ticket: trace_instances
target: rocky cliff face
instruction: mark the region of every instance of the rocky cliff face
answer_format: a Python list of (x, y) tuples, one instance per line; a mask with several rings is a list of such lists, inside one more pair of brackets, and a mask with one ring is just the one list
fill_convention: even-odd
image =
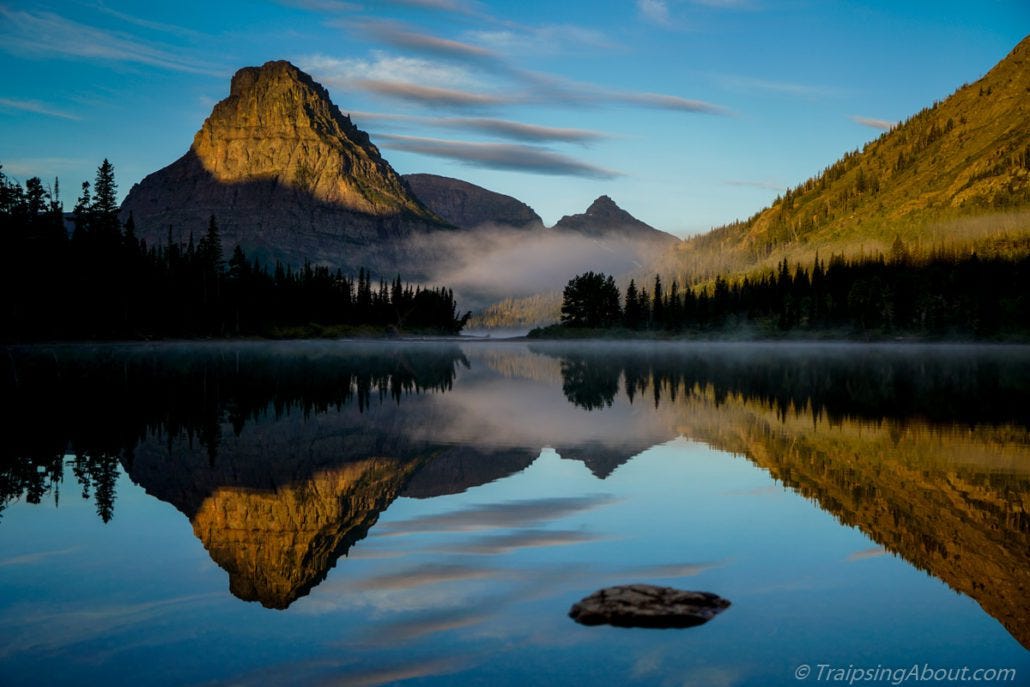
[(452, 224), (463, 229), (473, 229), (484, 226), (524, 229), (543, 229), (543, 223), (538, 214), (528, 205), (510, 196), (500, 194), (461, 180), (429, 174), (412, 174), (402, 177), (418, 199), (434, 212)]
[[(239, 70), (233, 78), (229, 96), (216, 105), (184, 157), (147, 177), (131, 189), (122, 207), (123, 218), (132, 212), (139, 234), (151, 244), (186, 240), (205, 231), (209, 216), (216, 216), (227, 250), (237, 243), (255, 257), (298, 264), (305, 260), (348, 268), (363, 265), (388, 271), (402, 267), (404, 252), (398, 242), (408, 236), (447, 228), (446, 223), (420, 203), (363, 132), (332, 103), (326, 90), (288, 62), (279, 61)], [(433, 256), (414, 255), (417, 260)]]
[(217, 490), (205, 499), (192, 519), (194, 531), (214, 561), (228, 573), (231, 592), (240, 599), (260, 602), (266, 607), (284, 609), (323, 580), (339, 558), (355, 543), (364, 538), (379, 516), (396, 497), (417, 464), (382, 458), (371, 458), (344, 464), (334, 469), (316, 474), (307, 480), (266, 490), (225, 487)]
[(563, 216), (553, 227), (554, 231), (567, 232), (574, 232), (593, 237), (614, 236), (628, 240), (641, 240), (673, 243), (679, 240), (674, 236), (654, 228), (639, 220), (621, 208), (608, 196), (602, 195), (591, 204), (585, 213)]

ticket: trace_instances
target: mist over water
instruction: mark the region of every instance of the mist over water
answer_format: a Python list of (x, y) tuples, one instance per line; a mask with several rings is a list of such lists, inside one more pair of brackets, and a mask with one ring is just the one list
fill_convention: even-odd
[(510, 228), (484, 225), (470, 231), (435, 235), (430, 238), (416, 237), (409, 240), (409, 250), (424, 252), (423, 242), (432, 241), (432, 248), (449, 257), (445, 264), (430, 275), (430, 282), (453, 288), (463, 309), (477, 309), (506, 298), (517, 298), (562, 289), (573, 276), (590, 270), (619, 275), (637, 270), (650, 263), (658, 254), (657, 249), (649, 244), (627, 240), (616, 231), (600, 237), (592, 237), (550, 229), (517, 231)]
[[(622, 343), (396, 342), (238, 342), (9, 347), (0, 379), (7, 429), (0, 457), (0, 671), (11, 684), (125, 683), (261, 682), (378, 684), (417, 679), (425, 684), (538, 684), (544, 675), (565, 684), (662, 684), (702, 673), (734, 685), (790, 685), (801, 662), (999, 666), (1030, 672), (1027, 596), (1030, 543), (1030, 347), (994, 346)], [(714, 592), (734, 602), (724, 614), (697, 629), (653, 632), (579, 627), (565, 616), (571, 603), (603, 586), (639, 581)]]

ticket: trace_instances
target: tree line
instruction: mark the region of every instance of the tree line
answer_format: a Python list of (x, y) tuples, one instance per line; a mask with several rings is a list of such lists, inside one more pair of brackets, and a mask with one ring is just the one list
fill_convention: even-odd
[(249, 260), (238, 244), (226, 261), (216, 218), (212, 216), (198, 240), (172, 241), (171, 229), (164, 245), (149, 246), (136, 236), (133, 216), (120, 222), (113, 165), (105, 159), (98, 169), (94, 183), (84, 182), (67, 226), (57, 180), (49, 189), (37, 176), (28, 180), (24, 188), (0, 171), (0, 231), (3, 340), (157, 338), (308, 335), (361, 326), (442, 333), (459, 333), (470, 315), (459, 316), (453, 292), (445, 287), (427, 288), (402, 283), (399, 275), (392, 281), (377, 280), (363, 268), (355, 278), (322, 266), (268, 266)]
[(738, 332), (776, 335), (787, 332), (828, 332), (855, 337), (906, 336), (971, 339), (1024, 338), (1030, 335), (1030, 259), (979, 258), (975, 253), (962, 255), (940, 252), (924, 260), (913, 260), (901, 239), (895, 241), (889, 256), (858, 260), (835, 256), (826, 261), (817, 256), (810, 267), (782, 260), (777, 271), (730, 282), (718, 276), (710, 287), (681, 288), (675, 280), (667, 289), (657, 274), (650, 291), (631, 280), (623, 296), (612, 277), (590, 272), (572, 278), (564, 289), (560, 328), (731, 334)]
[(74, 477), (71, 494), (93, 499), (99, 516), (106, 522), (112, 517), (120, 466), (132, 466), (140, 442), (169, 443), (179, 438), (204, 449), (213, 468), (222, 453), (233, 449), (220, 443), (228, 427), (238, 437), (248, 425), (270, 424), (283, 417), (319, 415), (349, 407), (361, 414), (375, 406), (399, 404), (405, 399), (427, 393), (444, 393), (452, 388), (458, 367), (470, 364), (456, 345), (448, 344), (416, 351), (374, 343), (356, 344), (342, 351), (315, 341), (273, 347), (262, 342), (221, 342), (162, 346), (137, 345), (88, 347), (59, 344), (8, 347), (0, 381), (0, 410), (9, 428), (0, 447), (0, 519), (7, 504), (19, 499), (35, 504), (49, 496), (59, 500), (67, 466)]

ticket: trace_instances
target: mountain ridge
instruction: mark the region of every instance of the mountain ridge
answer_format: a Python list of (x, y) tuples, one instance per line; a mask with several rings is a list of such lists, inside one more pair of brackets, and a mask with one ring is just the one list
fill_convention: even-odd
[[(1006, 243), (1016, 236), (1017, 250), (1030, 251), (1030, 213), (1020, 213), (1030, 207), (1030, 62), (1030, 40), (1028, 36), (979, 80), (961, 86), (944, 100), (935, 102), (853, 152), (848, 153), (816, 175), (785, 192), (770, 205), (744, 221), (733, 222), (685, 241), (659, 263), (659, 271), (679, 278), (681, 283), (703, 283), (719, 275), (726, 277), (771, 268), (785, 258), (793, 262), (810, 262), (815, 255), (845, 254), (849, 257), (887, 252), (896, 237), (906, 243), (909, 250), (924, 252), (942, 249), (990, 251), (992, 242)], [(970, 220), (990, 214), (999, 215), (1003, 229)]]
[(528, 230), (541, 229), (545, 226), (539, 215), (527, 204), (516, 198), (493, 191), (464, 180), (425, 173), (405, 174), (403, 179), (418, 199), (428, 208), (447, 221), (462, 229), (476, 229), (484, 225), (494, 227), (500, 226)]
[(638, 219), (619, 206), (606, 194), (595, 199), (584, 213), (563, 216), (550, 230), (561, 232), (574, 232), (588, 236), (597, 237), (615, 233), (626, 238), (680, 242), (677, 237), (655, 228)]

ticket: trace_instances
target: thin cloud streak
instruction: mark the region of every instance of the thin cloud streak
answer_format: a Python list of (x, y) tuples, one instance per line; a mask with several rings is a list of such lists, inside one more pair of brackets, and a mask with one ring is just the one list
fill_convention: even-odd
[(356, 582), (355, 587), (362, 590), (406, 590), (419, 587), (450, 582), (494, 578), (502, 573), (492, 568), (449, 565), (431, 564), (367, 579)]
[(334, 679), (328, 679), (318, 683), (324, 687), (334, 686), (345, 687), (371, 687), (420, 678), (447, 675), (463, 671), (476, 664), (470, 657), (452, 656), (397, 665), (387, 668), (353, 672)]
[(674, 564), (650, 566), (631, 569), (625, 573), (648, 578), (670, 579), (696, 576), (706, 571), (722, 567), (725, 563), (717, 562), (715, 563), (687, 564)]
[(734, 90), (748, 92), (761, 91), (792, 96), (810, 98), (832, 97), (841, 95), (840, 90), (835, 88), (747, 77), (732, 75), (719, 75), (715, 77), (726, 87)]
[(665, 0), (637, 0), (636, 4), (638, 11), (643, 19), (659, 26), (667, 27), (671, 25), (668, 7)]
[(50, 116), (69, 120), (78, 121), (82, 119), (77, 115), (59, 110), (39, 101), (33, 100), (25, 100), (6, 98), (0, 98), (0, 109), (12, 109)]
[(504, 554), (528, 548), (558, 547), (601, 540), (598, 535), (577, 531), (528, 530), (502, 535), (482, 537), (461, 545), (440, 548), (444, 552), (451, 553), (481, 555), (491, 555)]
[(170, 34), (188, 38), (196, 38), (204, 35), (199, 32), (175, 25), (158, 22), (149, 20), (112, 9), (102, 2), (98, 2), (95, 6), (98, 11), (130, 24), (151, 30)]
[(517, 122), (509, 120), (481, 117), (449, 117), (441, 118), (425, 116), (357, 111), (351, 111), (349, 116), (358, 121), (387, 122), (407, 123), (477, 132), (511, 140), (535, 143), (558, 142), (584, 144), (613, 138), (613, 136), (599, 131), (571, 128), (563, 128)]
[(872, 548), (866, 549), (849, 554), (846, 558), (846, 562), (854, 562), (884, 556), (890, 554), (882, 547), (874, 547)]
[(95, 59), (118, 62), (140, 64), (176, 71), (212, 76), (220, 76), (221, 72), (199, 61), (182, 57), (169, 50), (164, 50), (137, 41), (125, 35), (100, 29), (69, 20), (51, 12), (39, 12), (15, 11), (0, 5), (0, 15), (6, 22), (7, 26), (0, 34), (0, 44), (5, 51), (16, 56), (35, 55)]
[(280, 5), (302, 9), (314, 12), (327, 13), (342, 13), (356, 11), (362, 9), (361, 5), (340, 0), (276, 0)]
[(592, 496), (546, 498), (477, 505), (461, 510), (435, 514), (413, 519), (386, 523), (380, 526), (380, 534), (391, 535), (431, 532), (463, 532), (490, 529), (524, 527), (612, 504), (616, 501), (611, 495), (590, 495)]
[(509, 25), (505, 28), (494, 30), (476, 30), (465, 32), (463, 36), (477, 43), (488, 46), (496, 52), (526, 54), (536, 56), (543, 54), (555, 54), (564, 52), (575, 46), (610, 51), (623, 49), (620, 45), (609, 38), (602, 32), (591, 28), (568, 24), (549, 24), (534, 26)]
[(392, 645), (430, 635), (462, 628), (481, 623), (488, 619), (491, 615), (478, 609), (467, 609), (466, 608), (429, 613), (388, 625), (372, 633), (369, 641), (374, 644), (387, 644)]
[(528, 145), (459, 141), (422, 137), (381, 134), (376, 137), (382, 141), (381, 147), (454, 160), (470, 166), (502, 170), (562, 176), (574, 176), (598, 179), (610, 179), (622, 176), (619, 172), (589, 164), (547, 149)]
[(483, 15), (478, 3), (462, 0), (385, 0), (388, 4), (427, 10), (461, 14), (473, 16), (476, 15)]
[(885, 131), (893, 129), (897, 124), (897, 122), (883, 119), (870, 118), (857, 115), (853, 115), (849, 118), (854, 122), (861, 125)]
[(677, 96), (653, 93), (620, 92), (616, 91), (606, 96), (610, 101), (634, 105), (685, 112), (717, 115), (726, 116), (730, 114), (729, 110), (720, 106), (698, 100), (689, 99)]
[(455, 89), (427, 86), (405, 82), (367, 79), (355, 80), (354, 85), (363, 90), (383, 96), (433, 106), (446, 106), (462, 108), (495, 106), (513, 103), (511, 99), (505, 96), (472, 92)]
[(16, 159), (1, 160), (5, 174), (25, 176), (31, 175), (44, 176), (63, 171), (72, 170), (85, 164), (85, 160), (81, 158), (48, 157), (44, 158)]
[(355, 23), (342, 23), (345, 28), (363, 33), (367, 33), (392, 46), (443, 57), (483, 61), (499, 60), (499, 56), (487, 48), (416, 31), (400, 23), (388, 21), (366, 21)]
[(785, 190), (785, 186), (771, 181), (751, 180), (726, 180), (721, 183), (728, 186), (756, 188), (766, 190), (781, 191)]
[(525, 70), (514, 70), (514, 75), (529, 86), (531, 95), (526, 98), (531, 101), (550, 105), (563, 104), (576, 106), (619, 105), (628, 105), (685, 112), (728, 116), (732, 113), (726, 108), (709, 102), (672, 95), (647, 92), (630, 91), (600, 87), (594, 84), (574, 81), (543, 73)]

